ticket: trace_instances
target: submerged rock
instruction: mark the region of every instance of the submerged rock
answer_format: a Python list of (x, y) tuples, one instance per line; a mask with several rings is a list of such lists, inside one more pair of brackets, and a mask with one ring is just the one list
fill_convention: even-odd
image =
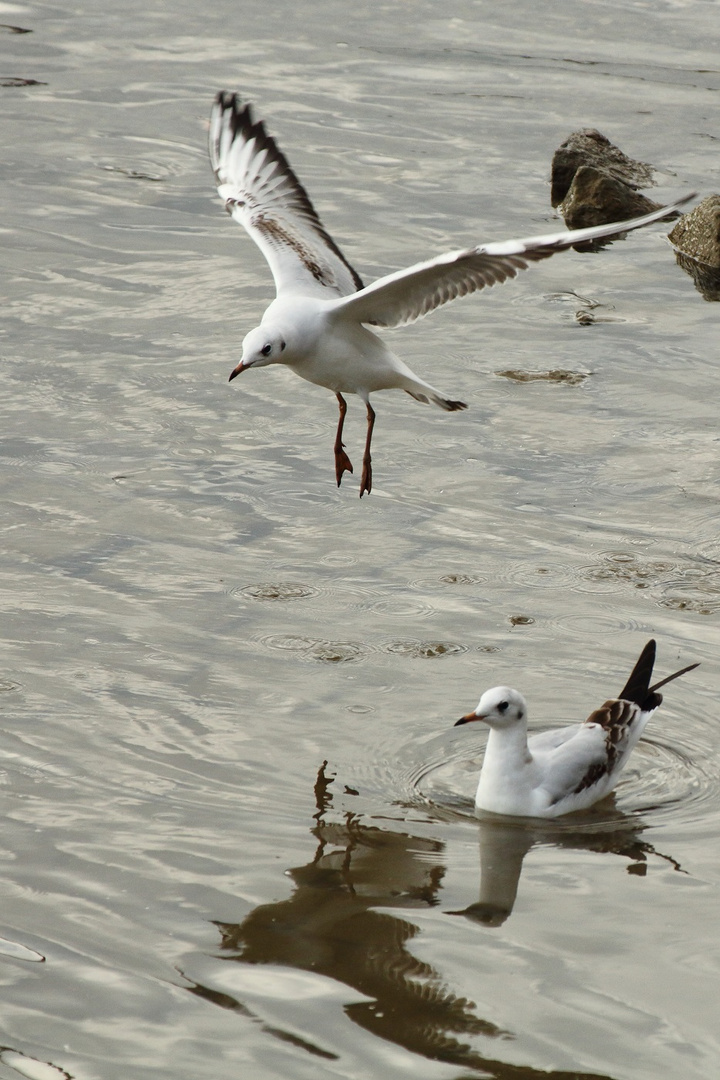
[(555, 207), (564, 201), (576, 174), (581, 167), (590, 166), (605, 173), (633, 189), (652, 186), (654, 169), (650, 164), (629, 158), (596, 129), (582, 129), (571, 134), (553, 155), (551, 178), (551, 203)]
[(561, 383), (572, 386), (579, 385), (588, 378), (589, 373), (585, 373), (560, 369), (539, 372), (527, 371), (519, 369), (509, 369), (495, 372), (499, 376), (517, 382), (547, 381), (553, 383)]

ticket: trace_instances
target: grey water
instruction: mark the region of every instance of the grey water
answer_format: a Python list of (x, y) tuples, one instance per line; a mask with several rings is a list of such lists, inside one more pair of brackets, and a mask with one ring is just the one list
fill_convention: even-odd
[[(273, 291), (268, 266), (218, 202), (206, 156), (207, 117), (217, 89), (237, 89), (267, 122), (334, 237), (366, 281), (455, 247), (561, 229), (548, 197), (551, 154), (573, 129), (595, 126), (630, 155), (656, 166), (655, 201), (718, 191), (718, 4), (694, 0), (656, 2), (384, 4), (137, 3), (4, 3), (0, 1), (2, 488), (2, 648), (0, 666), (0, 1078), (103, 1080), (328, 1078), (705, 1080), (719, 1069), (720, 577), (717, 311), (676, 263), (663, 223), (593, 253), (563, 253), (503, 286), (454, 304), (387, 338), (418, 374), (470, 408), (448, 416), (395, 393), (375, 396), (374, 492), (360, 501), (357, 474), (335, 487), (331, 449), (338, 410), (333, 395), (278, 368), (226, 381)], [(619, 689), (649, 637), (658, 639), (658, 677), (698, 660), (702, 666), (669, 688), (612, 800), (578, 819), (534, 824), (475, 819), (472, 803), (483, 733), (451, 727), (488, 686), (507, 681), (527, 694), (535, 726), (581, 719)], [(363, 405), (350, 398), (345, 442), (358, 468), (366, 424)]]

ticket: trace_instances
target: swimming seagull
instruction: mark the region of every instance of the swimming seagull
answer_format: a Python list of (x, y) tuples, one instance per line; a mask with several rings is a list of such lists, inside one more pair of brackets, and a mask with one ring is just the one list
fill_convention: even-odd
[(490, 728), (476, 795), (476, 808), (505, 815), (552, 818), (591, 806), (610, 792), (650, 717), (662, 700), (659, 688), (698, 666), (694, 663), (650, 686), (656, 651), (656, 641), (650, 640), (643, 650), (625, 686), (617, 698), (608, 700), (582, 723), (527, 736), (527, 706), (524, 697), (516, 690), (502, 685), (486, 691), (475, 710), (459, 719), (455, 726), (483, 720)]
[(241, 224), (265, 255), (275, 280), (276, 298), (268, 307), (259, 326), (244, 337), (241, 360), (230, 375), (230, 381), (249, 368), (283, 363), (305, 379), (334, 391), (339, 402), (339, 419), (334, 447), (336, 480), (339, 487), (344, 471), (354, 471), (341, 441), (347, 405), (343, 394), (355, 393), (366, 403), (367, 427), (360, 495), (371, 491), (372, 477), (370, 449), (375, 415), (368, 396), (379, 390), (402, 389), (419, 401), (434, 404), (449, 412), (467, 408), (464, 402), (451, 400), (412, 372), (368, 327), (395, 327), (414, 321), (449, 301), (516, 276), (519, 270), (583, 241), (612, 237), (666, 217), (694, 196), (689, 196), (646, 215), (623, 222), (473, 247), (448, 253), (385, 276), (366, 287), (323, 226), (307, 194), (274, 139), (268, 135), (262, 122), (254, 122), (250, 104), (241, 105), (237, 95), (226, 91), (218, 93), (210, 117), (209, 150), (218, 190), (227, 211)]

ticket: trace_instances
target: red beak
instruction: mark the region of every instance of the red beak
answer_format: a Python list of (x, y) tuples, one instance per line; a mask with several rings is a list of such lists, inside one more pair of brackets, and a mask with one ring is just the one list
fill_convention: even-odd
[(230, 375), (228, 381), (231, 381), (239, 374), (247, 368), (242, 361), (233, 369)]

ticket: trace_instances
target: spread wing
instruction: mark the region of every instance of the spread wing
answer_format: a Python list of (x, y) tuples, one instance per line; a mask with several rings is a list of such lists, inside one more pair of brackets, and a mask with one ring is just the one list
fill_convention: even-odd
[(210, 117), (209, 150), (219, 194), (228, 212), (241, 224), (263, 253), (272, 271), (278, 295), (294, 294), (330, 298), (344, 296), (362, 288), (362, 281), (324, 228), (307, 194), (272, 137), (267, 134), (262, 122), (254, 122), (249, 104), (242, 107), (235, 93), (221, 92), (217, 95)]
[(479, 290), (515, 277), (519, 271), (558, 252), (587, 241), (617, 236), (659, 220), (673, 213), (692, 198), (692, 194), (669, 205), (637, 218), (588, 228), (483, 245), (446, 254), (383, 277), (360, 291), (337, 302), (338, 313), (364, 323), (386, 327), (395, 327), (414, 321), (444, 304)]

